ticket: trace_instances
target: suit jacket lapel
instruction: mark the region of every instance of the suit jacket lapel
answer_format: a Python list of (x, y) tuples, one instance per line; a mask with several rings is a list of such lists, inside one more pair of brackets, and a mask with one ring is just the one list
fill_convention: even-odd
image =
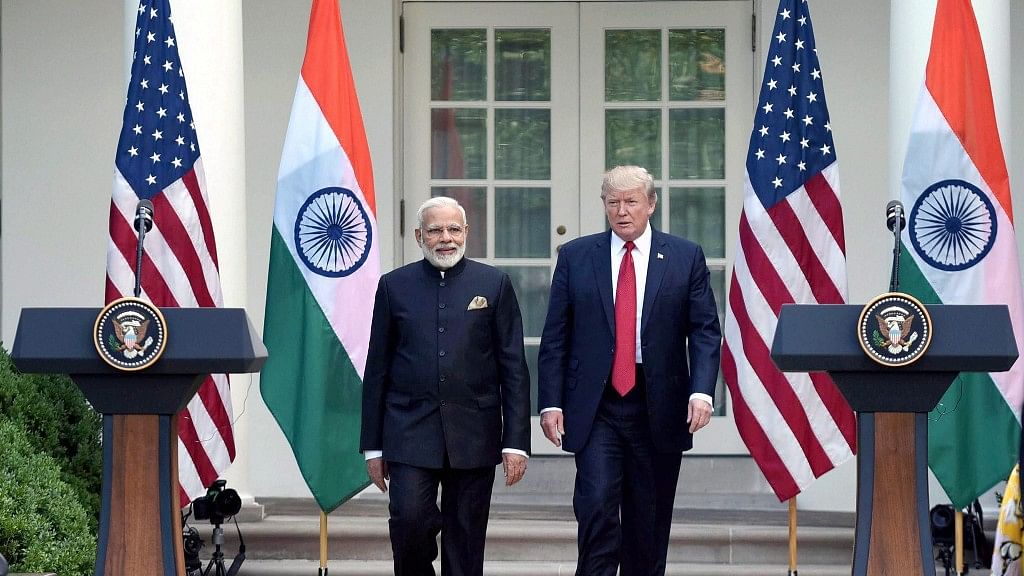
[(592, 251), (592, 261), (595, 274), (595, 282), (598, 287), (606, 319), (613, 337), (615, 332), (615, 319), (612, 292), (611, 263), (610, 249), (610, 230), (596, 242)]
[[(652, 228), (652, 239), (649, 257), (644, 299), (641, 320), (641, 336), (646, 329), (652, 309), (666, 271), (669, 255), (667, 249), (667, 243), (663, 240), (663, 235)], [(665, 257), (659, 258), (659, 254)]]

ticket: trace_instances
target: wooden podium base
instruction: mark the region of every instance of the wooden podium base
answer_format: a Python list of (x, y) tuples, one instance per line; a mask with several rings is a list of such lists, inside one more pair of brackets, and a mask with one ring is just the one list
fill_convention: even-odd
[(858, 468), (857, 513), (853, 576), (894, 576), (935, 575), (929, 519), (927, 465), (927, 413), (882, 413), (860, 412), (858, 416)]
[(103, 424), (103, 489), (95, 576), (136, 576), (141, 575), (184, 576), (181, 518), (177, 483), (171, 481), (177, 478), (177, 417), (168, 415), (106, 415)]

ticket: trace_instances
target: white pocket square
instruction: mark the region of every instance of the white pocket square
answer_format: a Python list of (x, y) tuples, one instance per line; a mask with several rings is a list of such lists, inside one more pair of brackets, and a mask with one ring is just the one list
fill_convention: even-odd
[(488, 303), (486, 298), (482, 296), (477, 296), (472, 299), (467, 308), (467, 310), (473, 310), (484, 309), (488, 307)]

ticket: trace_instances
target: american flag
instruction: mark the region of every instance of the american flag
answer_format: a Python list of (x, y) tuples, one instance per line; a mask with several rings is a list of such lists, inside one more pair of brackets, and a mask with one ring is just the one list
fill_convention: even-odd
[[(211, 307), (223, 305), (216, 248), (205, 189), (206, 183), (170, 12), (169, 0), (145, 0), (139, 5), (131, 76), (115, 162), (116, 166), (110, 214), (106, 291), (106, 301), (133, 295), (137, 237), (132, 224), (139, 199), (150, 199), (154, 206), (154, 227), (146, 234), (141, 295), (159, 307)], [(235, 455), (231, 418), (231, 405), (227, 375), (209, 376), (178, 418), (179, 489), (182, 505), (199, 495), (230, 465)]]
[(856, 449), (855, 416), (826, 373), (781, 374), (769, 356), (781, 306), (787, 303), (843, 304), (847, 298), (845, 246), (837, 160), (806, 0), (782, 0), (777, 14), (746, 163), (747, 178), (734, 267), (730, 285), (726, 317), (722, 369), (733, 400), (735, 420), (740, 434), (780, 501), (796, 495), (818, 477), (852, 457)]

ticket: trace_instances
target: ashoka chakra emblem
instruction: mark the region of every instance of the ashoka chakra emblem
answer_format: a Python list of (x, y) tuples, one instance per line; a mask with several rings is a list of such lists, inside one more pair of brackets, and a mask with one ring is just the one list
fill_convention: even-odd
[(327, 277), (343, 277), (355, 272), (366, 260), (372, 240), (372, 230), (366, 211), (353, 192), (345, 188), (329, 187), (320, 190), (310, 196), (299, 210), (295, 224), (295, 245), (300, 258), (311, 271)]
[(960, 271), (972, 267), (984, 258), (994, 244), (997, 232), (997, 223), (995, 210), (989, 198), (974, 185), (961, 180), (945, 180), (932, 185), (919, 196), (910, 214), (909, 237), (914, 247), (924, 260), (937, 269), (948, 271)]

